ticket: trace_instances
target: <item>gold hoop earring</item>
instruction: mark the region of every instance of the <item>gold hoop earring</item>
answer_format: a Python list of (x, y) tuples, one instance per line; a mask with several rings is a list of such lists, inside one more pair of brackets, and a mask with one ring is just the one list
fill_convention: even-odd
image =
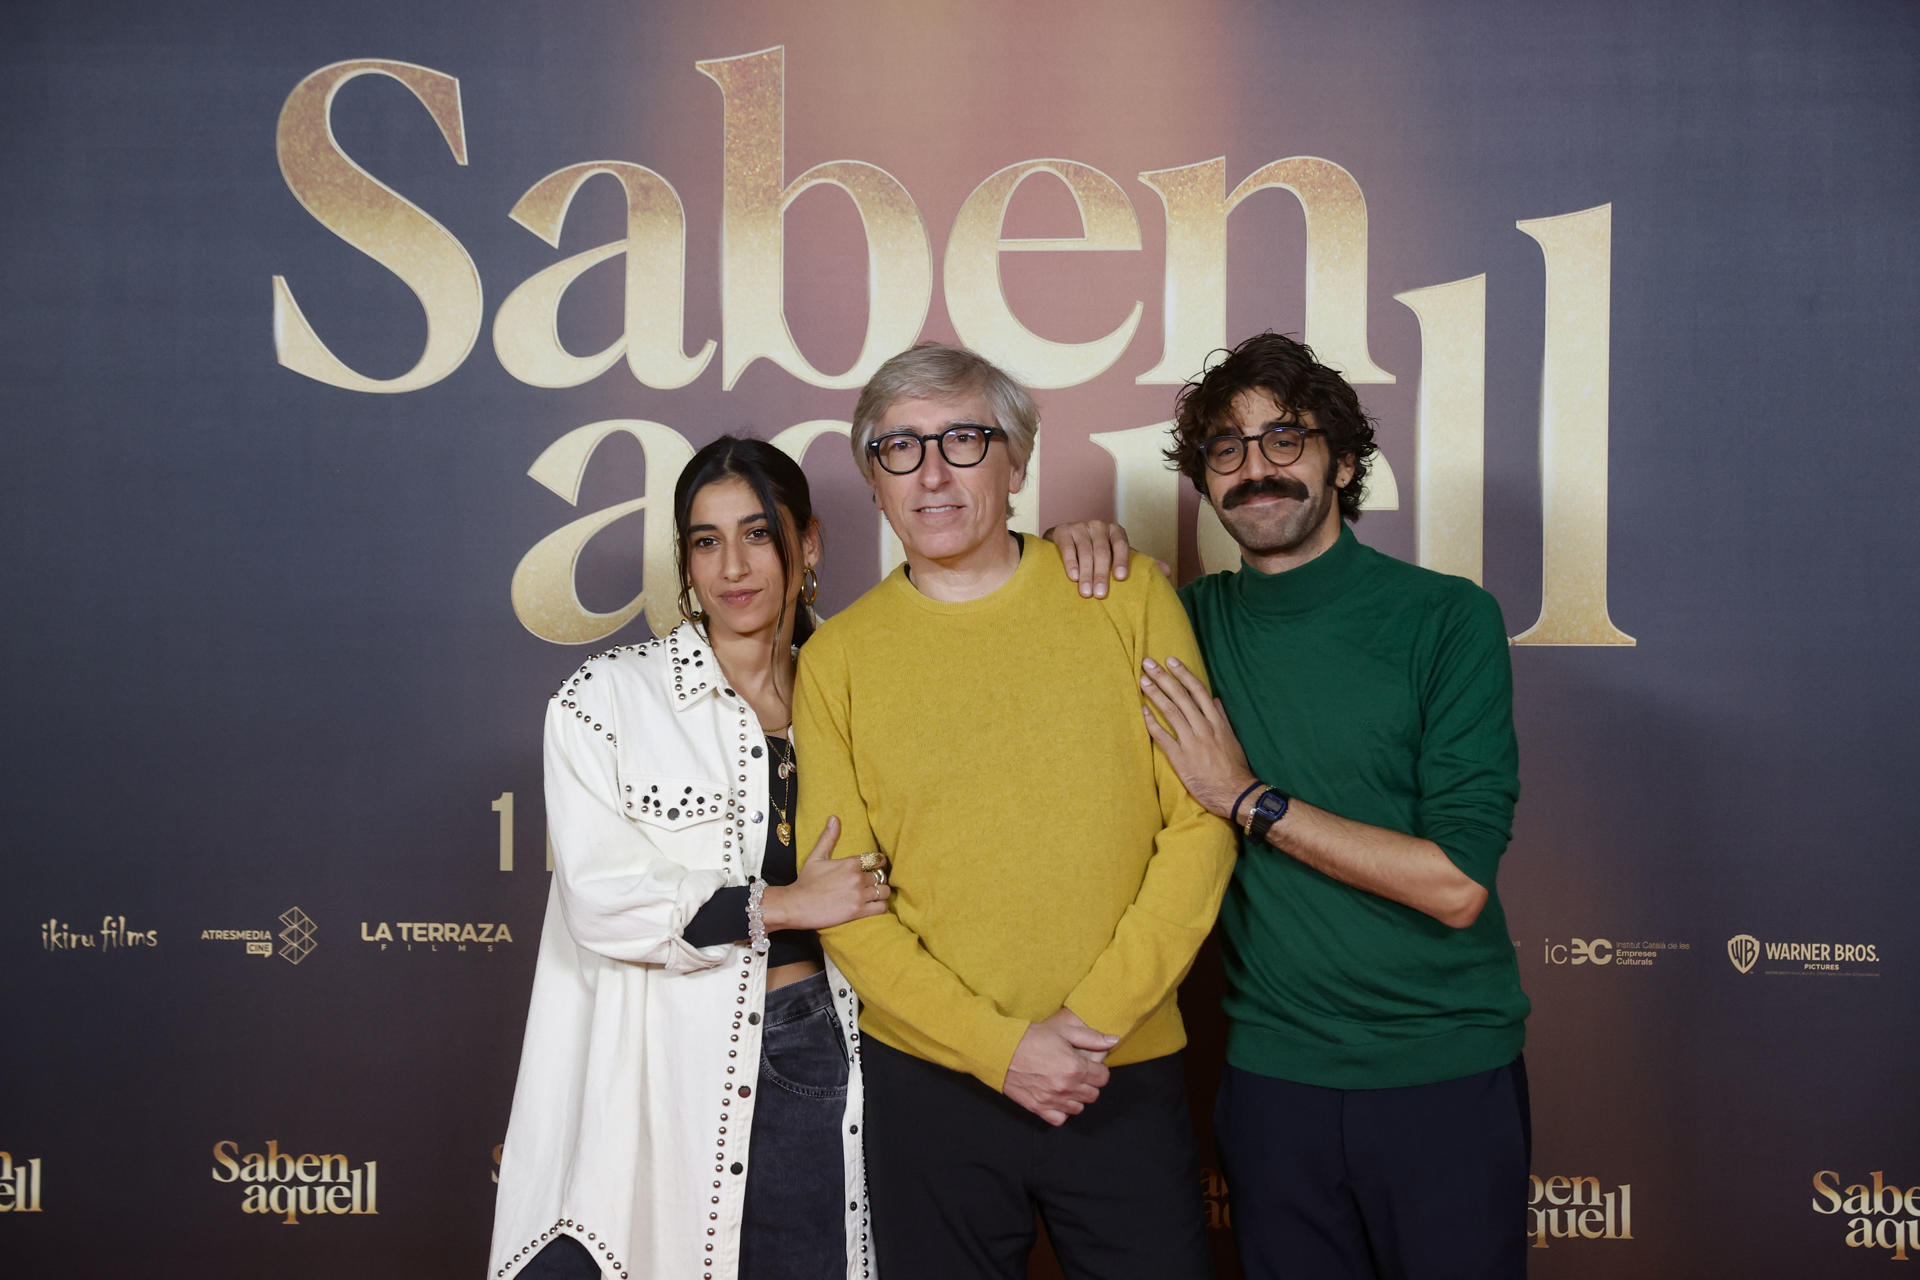
[(705, 612), (692, 604), (690, 597), (691, 587), (684, 584), (678, 598), (679, 612), (683, 619), (689, 623), (696, 626), (700, 625), (706, 618)]
[(809, 566), (804, 570), (802, 588), (800, 594), (800, 603), (804, 606), (810, 608), (814, 605), (818, 592), (818, 580), (813, 568)]

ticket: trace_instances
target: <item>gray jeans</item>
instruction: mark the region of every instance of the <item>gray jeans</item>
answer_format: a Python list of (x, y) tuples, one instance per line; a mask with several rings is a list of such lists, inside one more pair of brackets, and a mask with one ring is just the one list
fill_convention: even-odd
[(843, 1136), (849, 1065), (825, 973), (781, 987), (767, 996), (745, 1198), (740, 1280), (828, 1280), (845, 1275)]

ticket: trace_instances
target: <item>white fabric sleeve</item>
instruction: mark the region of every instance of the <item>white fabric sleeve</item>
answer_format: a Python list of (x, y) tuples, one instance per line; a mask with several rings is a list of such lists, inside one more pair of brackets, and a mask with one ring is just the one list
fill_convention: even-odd
[[(671, 973), (715, 968), (727, 959), (728, 946), (695, 948), (682, 939), (683, 927), (728, 879), (722, 870), (694, 870), (666, 853), (643, 826), (627, 819), (621, 808), (614, 742), (593, 726), (594, 716), (612, 723), (609, 707), (596, 708), (583, 720), (562, 699), (550, 702), (544, 738), (545, 794), (561, 907), (571, 936), (579, 946), (616, 960), (663, 966)], [(644, 732), (645, 725), (623, 725), (623, 732)]]

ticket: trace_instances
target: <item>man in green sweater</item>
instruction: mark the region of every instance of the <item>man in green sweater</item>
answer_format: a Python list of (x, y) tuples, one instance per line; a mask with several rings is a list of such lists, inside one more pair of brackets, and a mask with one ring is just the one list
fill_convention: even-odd
[[(1175, 658), (1145, 665), (1149, 729), (1198, 801), (1242, 831), (1242, 852), (1221, 913), (1227, 979), (1228, 1064), (1216, 1108), (1216, 1137), (1233, 1198), (1235, 1235), (1250, 1276), (1523, 1277), (1530, 1120), (1521, 1051), (1528, 1006), (1494, 882), (1519, 791), (1507, 637), (1497, 602), (1473, 583), (1401, 562), (1358, 543), (1351, 530), (1373, 445), (1373, 427), (1349, 384), (1302, 345), (1270, 332), (1249, 339), (1180, 393), (1170, 458), (1214, 508), (1243, 552), (1240, 570), (1200, 578), (1182, 590), (1218, 700)], [(1084, 594), (1097, 594), (1092, 551), (1107, 532), (1081, 526), (1055, 532)]]

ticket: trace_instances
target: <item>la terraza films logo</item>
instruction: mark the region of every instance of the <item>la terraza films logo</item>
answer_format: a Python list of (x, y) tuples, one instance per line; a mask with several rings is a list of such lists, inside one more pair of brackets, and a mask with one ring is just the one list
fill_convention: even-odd
[(492, 953), (497, 947), (514, 941), (509, 925), (504, 922), (360, 921), (361, 942), (377, 944), (381, 952), (396, 946), (410, 952), (415, 950), (465, 952), (472, 948)]
[(284, 1225), (299, 1225), (302, 1216), (339, 1215), (377, 1215), (377, 1162), (370, 1159), (355, 1169), (345, 1154), (292, 1154), (280, 1151), (277, 1140), (269, 1140), (264, 1151), (242, 1153), (237, 1142), (227, 1139), (213, 1144), (211, 1177), (215, 1183), (245, 1186), (241, 1207), (242, 1213), (278, 1216)]
[(42, 1161), (40, 1157), (16, 1160), (9, 1152), (0, 1151), (0, 1213), (42, 1212)]
[(1839, 1172), (1821, 1169), (1813, 1176), (1811, 1208), (1817, 1213), (1826, 1216), (1846, 1215), (1845, 1245), (1850, 1248), (1871, 1248), (1889, 1251), (1889, 1260), (1905, 1261), (1920, 1253), (1920, 1185), (1903, 1187), (1885, 1182), (1884, 1170), (1870, 1171), (1870, 1182), (1856, 1182), (1842, 1187)]

